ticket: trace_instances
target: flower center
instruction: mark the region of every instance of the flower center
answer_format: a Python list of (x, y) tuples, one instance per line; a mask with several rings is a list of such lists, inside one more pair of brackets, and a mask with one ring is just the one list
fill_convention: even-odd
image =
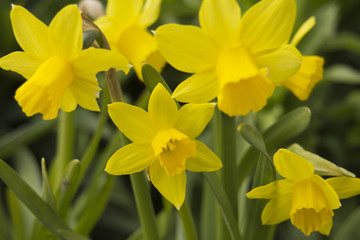
[(155, 136), (151, 144), (154, 151), (155, 157), (159, 160), (160, 164), (164, 169), (168, 175), (173, 176), (178, 174), (185, 170), (185, 162), (188, 158), (196, 156), (196, 143), (185, 135), (177, 130), (173, 128), (170, 129), (162, 130)]
[(29, 79), (16, 91), (15, 98), (27, 116), (31, 116), (37, 113), (42, 113), (44, 119), (49, 119), (56, 118), (65, 90), (69, 87), (73, 79), (73, 73), (71, 65), (68, 61), (56, 56), (54, 56), (42, 63), (33, 76)]
[(309, 236), (311, 232), (321, 230), (322, 227), (330, 221), (333, 215), (332, 209), (328, 206), (328, 202), (324, 193), (321, 187), (315, 182), (310, 177), (295, 184), (293, 192), (292, 201), (292, 208), (290, 214), (291, 221), (293, 225), (300, 229), (305, 235)]

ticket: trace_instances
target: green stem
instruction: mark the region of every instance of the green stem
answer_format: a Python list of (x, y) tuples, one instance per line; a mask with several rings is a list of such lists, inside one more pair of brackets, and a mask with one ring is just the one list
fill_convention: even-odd
[(131, 181), (136, 203), (139, 216), (140, 220), (143, 230), (144, 234), (143, 235), (146, 240), (155, 240), (159, 239), (159, 235), (157, 230), (156, 223), (155, 215), (150, 196), (149, 191), (148, 184), (143, 170), (143, 172), (132, 174), (130, 176)]
[(219, 155), (223, 162), (222, 177), (223, 186), (232, 206), (233, 210), (237, 213), (237, 202), (238, 181), (236, 162), (236, 123), (234, 117), (230, 117), (220, 111), (220, 122), (219, 120), (220, 127), (220, 131), (219, 138), (220, 136), (219, 151)]
[(186, 201), (185, 200), (182, 206), (179, 211), (179, 214), (182, 221), (186, 237), (187, 240), (197, 240), (198, 238), (198, 237), (195, 225), (191, 211)]
[(60, 111), (60, 114), (58, 128), (58, 138), (57, 142), (56, 155), (54, 163), (52, 166), (50, 175), (52, 186), (54, 186), (54, 192), (57, 192), (57, 190), (65, 173), (67, 164), (71, 161), (73, 157), (74, 145), (74, 134), (75, 130), (74, 121), (74, 112), (66, 112)]
[[(231, 206), (234, 211), (236, 219), (237, 214), (238, 210), (237, 203), (237, 194), (238, 186), (237, 181), (236, 154), (236, 128), (235, 117), (230, 117), (219, 110), (219, 123), (218, 121), (219, 131), (219, 147), (218, 145), (219, 156), (223, 163), (223, 168), (221, 172), (221, 177), (224, 189), (229, 199)], [(220, 221), (220, 236), (222, 240), (230, 239), (229, 233), (224, 221)]]

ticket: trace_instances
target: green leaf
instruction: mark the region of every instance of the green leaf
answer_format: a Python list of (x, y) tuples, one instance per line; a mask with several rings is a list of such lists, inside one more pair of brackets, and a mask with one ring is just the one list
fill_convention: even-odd
[(70, 229), (56, 213), (52, 209), (49, 205), (34, 192), (30, 186), (25, 183), (13, 169), (2, 160), (0, 160), (0, 177), (15, 194), (33, 213), (54, 235), (61, 239), (68, 240), (74, 240), (74, 238), (68, 238), (65, 236), (60, 234), (60, 230), (66, 230), (71, 231)]
[(38, 120), (40, 121), (34, 121), (22, 126), (11, 132), (5, 135), (0, 138), (0, 157), (5, 157), (11, 153), (19, 148), (19, 146), (24, 145), (30, 143), (35, 140), (47, 133), (55, 127), (57, 122), (56, 120), (52, 120), (46, 121)]
[(103, 42), (101, 34), (97, 31), (93, 30), (91, 30), (83, 32), (83, 49), (86, 49), (92, 46), (95, 41), (97, 42), (101, 49), (102, 47), (103, 49)]
[[(275, 149), (278, 149), (282, 143), (296, 136), (302, 132), (306, 129), (310, 121), (311, 111), (306, 107), (300, 107), (283, 116), (276, 122), (263, 132), (263, 137), (265, 144), (266, 142), (266, 147), (270, 153)], [(243, 156), (240, 160), (238, 167), (239, 173), (239, 180), (240, 184), (250, 173), (255, 166), (257, 162), (258, 153), (255, 148), (250, 148)]]
[(73, 197), (76, 190), (76, 183), (79, 176), (80, 170), (81, 165), (79, 160), (75, 159), (68, 164), (68, 165), (66, 173), (62, 181), (61, 182), (61, 187), (59, 188), (60, 194), (59, 192), (58, 204), (59, 202), (58, 208), (58, 212), (59, 216), (64, 217), (66, 216), (68, 209)]
[(210, 186), (213, 192), (216, 197), (219, 204), (221, 208), (225, 222), (228, 228), (230, 235), (233, 240), (239, 240), (241, 239), (240, 234), (238, 229), (238, 225), (236, 220), (235, 213), (226, 194), (221, 182), (216, 173), (217, 172), (204, 172), (203, 175)]
[(263, 139), (259, 131), (252, 125), (248, 123), (243, 123), (238, 126), (238, 130), (244, 139), (251, 145), (259, 151), (271, 162), (272, 162), (272, 160), (267, 152), (265, 144)]
[(342, 168), (331, 162), (315, 154), (305, 150), (298, 144), (292, 144), (288, 149), (304, 158), (308, 161), (311, 162), (315, 169), (315, 173), (325, 176), (342, 176), (355, 177), (355, 174), (352, 173), (343, 168)]
[[(10, 222), (6, 214), (5, 213), (3, 205), (4, 206), (2, 199), (1, 197), (0, 199), (0, 239), (9, 240), (10, 238), (10, 230), (9, 232), (10, 226), (9, 224)], [(0, 192), (0, 196), (2, 196), (1, 191)]]
[(327, 44), (326, 42), (326, 47), (331, 50), (336, 51), (342, 50), (353, 52), (360, 54), (360, 35), (357, 34), (353, 32), (341, 32), (332, 38), (328, 39)]
[(163, 78), (157, 70), (150, 65), (148, 64), (144, 64), (142, 67), (142, 73), (143, 79), (147, 89), (148, 89), (150, 93), (151, 93), (158, 83), (161, 83), (170, 93), (172, 92), (171, 90)]
[(342, 64), (338, 64), (328, 67), (324, 73), (324, 80), (330, 81), (332, 82), (350, 84), (360, 84), (360, 71), (358, 71), (346, 65)]
[(360, 221), (360, 207), (358, 207), (357, 209), (350, 214), (342, 224), (336, 233), (333, 239), (349, 240), (360, 239), (359, 223)]
[(84, 204), (84, 210), (80, 216), (81, 216), (77, 223), (75, 228), (75, 232), (84, 235), (88, 235), (92, 230), (104, 211), (109, 199), (113, 185), (113, 181), (114, 177), (109, 175), (103, 175), (103, 178), (98, 177), (96, 182), (89, 190), (88, 194), (86, 194), (86, 201)]
[(9, 189), (8, 188), (6, 193), (7, 199), (7, 203), (12, 225), (13, 239), (16, 240), (21, 240), (25, 239), (26, 233), (24, 224), (24, 220), (20, 205), (20, 203), (13, 192)]
[(49, 182), (48, 175), (46, 167), (45, 159), (43, 158), (42, 157), (41, 163), (42, 177), (43, 181), (42, 196), (45, 201), (46, 202), (50, 205), (53, 210), (56, 210), (56, 201), (52, 190)]

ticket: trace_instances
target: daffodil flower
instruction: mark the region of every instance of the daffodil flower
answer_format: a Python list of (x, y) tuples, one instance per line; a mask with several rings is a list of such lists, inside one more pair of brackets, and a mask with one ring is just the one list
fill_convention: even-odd
[(95, 21), (107, 38), (112, 49), (124, 55), (133, 65), (139, 79), (142, 79), (141, 70), (143, 63), (151, 64), (156, 70), (160, 71), (165, 64), (165, 60), (159, 52), (156, 45), (154, 38), (146, 29), (156, 21), (159, 15), (161, 0), (147, 0), (144, 4), (144, 0), (108, 0), (106, 10), (106, 14)]
[(99, 111), (99, 107), (96, 100), (99, 96), (99, 89), (95, 73), (114, 67), (125, 70), (127, 65), (127, 61), (124, 57), (117, 53), (102, 49), (98, 49), (90, 48), (82, 51), (83, 40), (82, 37), (82, 19), (78, 8), (74, 5), (69, 5), (64, 8), (57, 14), (48, 27), (29, 12), (23, 7), (13, 5), (10, 16), (15, 37), (20, 46), (25, 51), (17, 51), (5, 56), (0, 59), (0, 67), (7, 70), (11, 70), (19, 73), (28, 80), (16, 90), (15, 98), (27, 116), (31, 116), (40, 112), (45, 120), (52, 119), (57, 117), (59, 108), (67, 112), (73, 111), (78, 104), (86, 109), (94, 111)]
[(176, 104), (163, 85), (158, 84), (153, 91), (150, 97), (148, 107), (148, 112), (137, 107), (121, 102), (113, 103), (109, 105), (109, 115), (120, 131), (124, 133), (133, 143), (127, 145), (115, 152), (108, 161), (106, 167), (105, 171), (113, 175), (122, 175), (135, 173), (147, 169), (152, 183), (166, 199), (168, 199), (178, 210), (184, 202), (185, 195), (186, 175), (185, 169), (193, 172), (208, 171), (214, 171), (222, 167), (221, 161), (206, 145), (199, 141), (194, 139), (202, 132), (210, 120), (213, 114), (215, 103), (191, 104), (184, 105), (179, 111)]
[[(301, 66), (297, 73), (295, 74), (287, 80), (280, 84), (287, 88), (299, 99), (303, 101), (307, 99), (316, 83), (318, 83), (323, 77), (323, 72), (324, 58), (317, 56), (303, 56)], [(295, 47), (306, 34), (312, 29), (315, 24), (315, 17), (311, 17), (306, 21), (305, 21), (296, 33), (291, 42)]]
[(319, 231), (321, 234), (329, 235), (332, 225), (333, 210), (338, 209), (341, 205), (339, 198), (345, 198), (360, 194), (360, 179), (349, 177), (335, 177), (324, 180), (321, 176), (314, 174), (314, 167), (310, 162), (298, 155), (286, 149), (279, 149), (274, 156), (274, 163), (277, 171), (284, 179), (273, 182), (264, 186), (257, 187), (246, 194), (248, 198), (257, 198), (270, 199), (263, 210), (261, 218), (263, 224), (274, 225), (286, 220), (290, 218), (293, 225), (302, 231), (305, 235), (309, 236), (311, 232)]
[(288, 44), (296, 13), (296, 5), (294, 0), (263, 0), (251, 7), (242, 18), (240, 8), (235, 0), (204, 0), (201, 6), (199, 15), (200, 27), (169, 24), (159, 27), (155, 32), (155, 37), (160, 51), (168, 62), (178, 70), (194, 74), (179, 85), (173, 93), (173, 97), (182, 102), (192, 102), (196, 103), (209, 101), (217, 97), (219, 109), (230, 116), (247, 114), (251, 110), (258, 111), (266, 105), (267, 100), (272, 94), (276, 85), (288, 79), (297, 72), (301, 64), (301, 55), (293, 44)]

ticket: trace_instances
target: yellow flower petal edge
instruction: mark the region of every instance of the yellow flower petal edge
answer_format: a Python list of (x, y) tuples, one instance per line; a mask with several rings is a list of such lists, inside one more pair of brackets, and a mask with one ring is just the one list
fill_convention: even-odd
[(360, 194), (360, 179), (358, 178), (344, 177), (332, 177), (334, 178), (329, 178), (326, 180), (334, 189), (338, 195), (340, 199), (347, 198)]
[(151, 95), (149, 101), (148, 106), (149, 116), (152, 123), (159, 130), (172, 128), (175, 124), (177, 120), (178, 113), (178, 109), (176, 104), (174, 100), (172, 99), (170, 94), (165, 88), (162, 84), (158, 84)]
[(318, 83), (323, 77), (323, 70), (324, 60), (322, 57), (314, 56), (302, 56), (302, 63), (298, 72), (287, 80), (280, 84), (287, 88), (299, 99), (303, 101), (307, 100), (310, 94), (316, 83)]
[(91, 111), (100, 111), (96, 100), (99, 96), (99, 88), (95, 75), (97, 72), (107, 70), (111, 67), (116, 67), (127, 72), (126, 62), (123, 56), (101, 49), (90, 49), (82, 50), (82, 22), (80, 12), (76, 5), (69, 5), (63, 8), (54, 18), (48, 27), (30, 13), (24, 8), (14, 5), (10, 15), (16, 39), (25, 52), (12, 53), (0, 59), (0, 67), (9, 70), (17, 71), (28, 79), (15, 93), (15, 98), (27, 116), (31, 116), (37, 113), (41, 113), (44, 120), (52, 119), (57, 117), (59, 108), (65, 111), (73, 111), (77, 104)]
[(315, 18), (316, 17), (312, 16), (303, 23), (295, 34), (290, 43), (295, 46), (299, 43), (304, 36), (315, 26), (316, 22)]
[(314, 173), (314, 168), (312, 164), (305, 159), (298, 155), (286, 149), (280, 149), (275, 153), (274, 158), (274, 162), (276, 169), (282, 177), (293, 180), (299, 180), (312, 176)]
[[(216, 103), (204, 103), (200, 104), (187, 104), (182, 107), (179, 111), (177, 120), (175, 124), (175, 128), (182, 132), (191, 138), (196, 138), (205, 128), (211, 119), (214, 113)], [(196, 121), (193, 120), (196, 119)]]
[(239, 6), (235, 0), (218, 1), (216, 0), (204, 0), (202, 3), (199, 14), (199, 19), (201, 27), (205, 33), (209, 36), (216, 42), (218, 46), (225, 47), (231, 47), (237, 44), (240, 33), (240, 21), (241, 11)]
[(109, 160), (105, 170), (109, 173), (117, 175), (130, 174), (145, 169), (149, 172), (152, 183), (166, 199), (168, 199), (178, 210), (184, 202), (185, 197), (186, 175), (186, 170), (194, 171), (198, 172), (203, 171), (215, 171), (222, 167), (220, 159), (204, 144), (193, 138), (200, 134), (210, 120), (213, 114), (215, 104), (211, 103), (184, 105), (179, 111), (175, 102), (162, 84), (158, 84), (151, 94), (149, 102), (148, 112), (134, 106), (124, 103), (114, 103), (109, 105), (109, 115), (116, 125), (133, 143), (122, 148), (113, 154)]

